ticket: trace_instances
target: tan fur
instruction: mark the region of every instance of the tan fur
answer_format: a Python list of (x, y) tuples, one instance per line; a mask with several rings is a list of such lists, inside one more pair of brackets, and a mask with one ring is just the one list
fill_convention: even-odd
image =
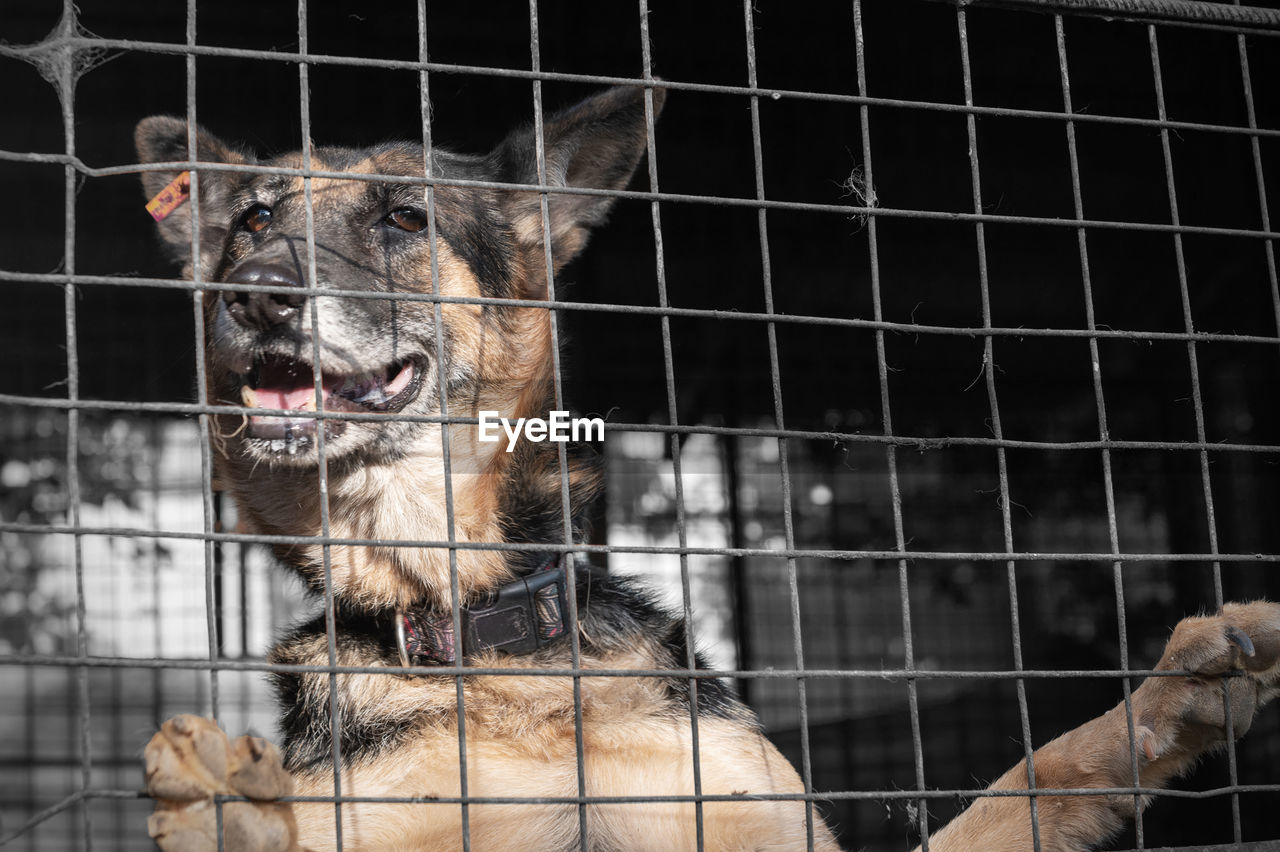
[[(669, 719), (638, 712), (583, 722), (586, 796), (694, 796), (689, 719)], [(549, 754), (478, 726), (467, 728), (468, 797), (577, 797), (576, 749), (570, 724)], [(700, 722), (702, 792), (706, 795), (798, 793), (803, 789), (793, 769), (758, 733), (718, 719)], [(353, 804), (343, 808), (343, 848), (447, 850), (461, 847), (461, 809), (458, 804)], [(343, 773), (345, 795), (459, 797), (459, 753), (455, 731), (445, 731), (417, 738), (393, 773), (385, 764)], [(660, 851), (696, 849), (695, 806), (690, 802), (654, 804), (596, 804), (587, 807), (588, 835), (594, 847)], [(576, 805), (474, 804), (468, 806), (473, 850), (563, 850), (574, 846), (579, 829)], [(805, 814), (803, 802), (706, 802), (703, 807), (705, 849), (712, 850), (800, 849), (805, 847)], [(302, 838), (316, 849), (333, 847), (333, 807), (324, 805), (296, 806)], [(331, 777), (299, 778), (300, 794), (332, 795)], [(816, 824), (816, 848), (825, 852), (838, 848), (820, 822)]]
[[(567, 678), (560, 688), (535, 687), (527, 695), (534, 703), (519, 700), (523, 689), (506, 690), (500, 682), (466, 692), (468, 797), (576, 797), (578, 793), (571, 691)], [(653, 716), (650, 690), (641, 683), (621, 689), (615, 679), (583, 679), (583, 744), (588, 797), (694, 796), (690, 719), (686, 716)], [(740, 722), (706, 718), (699, 721), (702, 792), (707, 795), (802, 793), (796, 772), (759, 733)], [(455, 725), (444, 723), (420, 732), (393, 762), (383, 761), (343, 772), (343, 795), (453, 797), (460, 795), (458, 734)], [(461, 807), (456, 804), (366, 804), (343, 807), (344, 848), (445, 850), (461, 847)], [(653, 804), (599, 804), (587, 806), (588, 834), (594, 847), (660, 851), (696, 848), (695, 806), (689, 801)], [(579, 826), (576, 805), (474, 804), (468, 807), (473, 850), (489, 850), (524, 849), (562, 850), (575, 845)], [(797, 849), (805, 845), (804, 803), (747, 801), (704, 803), (704, 835), (707, 850)], [(321, 850), (333, 847), (333, 807), (324, 805), (295, 806), (304, 843)], [(301, 795), (333, 795), (331, 774), (297, 777)], [(820, 821), (815, 824), (817, 850), (838, 849)]]
[(291, 807), (273, 801), (293, 793), (292, 778), (283, 770), (278, 750), (270, 743), (255, 737), (241, 736), (233, 744), (211, 720), (183, 714), (167, 720), (145, 748), (147, 790), (159, 803), (148, 821), (149, 833), (163, 849), (218, 848), (218, 813), (213, 801), (214, 794), (246, 796), (255, 801), (223, 803), (221, 810), (222, 834), (227, 848), (258, 850), (262, 852), (301, 852), (296, 842), (297, 826)]
[[(534, 253), (540, 262), (544, 258), (543, 247), (545, 231), (540, 199), (536, 194), (515, 193), (517, 200), (512, 203), (517, 236), (520, 241), (534, 247)], [(552, 258), (553, 270), (558, 271), (570, 259), (585, 247), (589, 234), (584, 228), (567, 226), (552, 227), (552, 243), (556, 250)], [(545, 292), (546, 286), (545, 262), (543, 262), (539, 278), (534, 278), (534, 284), (538, 291)], [(548, 203), (555, 204), (556, 200), (551, 198)]]
[[(1184, 619), (1175, 630), (1155, 670), (1188, 670), (1203, 673), (1197, 678), (1151, 677), (1131, 697), (1136, 742), (1131, 744), (1124, 704), (1044, 745), (1033, 754), (1037, 789), (1118, 788), (1134, 786), (1133, 763), (1136, 754), (1139, 786), (1158, 789), (1190, 769), (1204, 755), (1224, 743), (1223, 683), (1227, 685), (1235, 737), (1246, 733), (1256, 712), (1280, 692), (1280, 605), (1264, 602), (1226, 605), (1220, 615)], [(1046, 852), (1071, 852), (1089, 848), (1110, 836), (1135, 814), (1132, 795), (1036, 797), (1042, 849)], [(931, 839), (930, 848), (941, 852), (982, 849), (1009, 850), (1033, 848), (1029, 801), (1022, 797), (983, 798)], [(1026, 765), (1018, 764), (990, 786), (992, 790), (1028, 790)], [(1251, 639), (1255, 653), (1250, 657), (1227, 638), (1231, 630)], [(1231, 669), (1243, 669), (1247, 675), (1223, 680), (1220, 676)]]

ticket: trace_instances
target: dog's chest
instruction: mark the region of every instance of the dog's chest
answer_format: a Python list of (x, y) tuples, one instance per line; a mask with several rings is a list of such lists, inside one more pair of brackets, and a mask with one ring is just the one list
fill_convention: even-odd
[[(695, 794), (687, 720), (658, 715), (634, 715), (584, 722), (581, 757), (572, 727), (549, 721), (529, 727), (523, 739), (495, 733), (476, 720), (460, 741), (457, 730), (421, 728), (392, 748), (343, 769), (340, 794), (359, 801), (343, 808), (344, 846), (357, 849), (403, 848), (403, 838), (414, 837), (414, 848), (428, 850), (461, 848), (464, 825), (473, 849), (557, 852), (584, 848), (579, 835), (584, 818), (587, 826), (587, 849), (598, 852), (632, 849), (682, 849), (697, 823), (691, 799)], [(328, 848), (325, 840), (333, 830), (333, 805), (307, 805), (298, 810), (301, 841), (313, 848)], [(332, 776), (323, 771), (295, 774), (299, 796), (333, 796)], [(644, 805), (606, 803), (615, 797), (684, 799)], [(584, 815), (574, 800), (584, 795), (607, 800), (587, 807)], [(727, 725), (722, 720), (708, 723), (709, 730)], [(657, 845), (641, 842), (659, 836)]]

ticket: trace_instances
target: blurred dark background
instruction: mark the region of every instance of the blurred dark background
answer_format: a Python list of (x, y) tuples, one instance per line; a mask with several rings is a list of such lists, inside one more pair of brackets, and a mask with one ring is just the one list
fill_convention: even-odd
[[(1268, 338), (1196, 345), (1206, 441), (1273, 448), (1277, 443), (1280, 299), (1264, 240), (1250, 235), (1184, 234), (1185, 310), (1173, 235), (1099, 226), (1086, 235), (1096, 326), (1143, 333), (1197, 331)], [(1005, 552), (996, 450), (924, 439), (992, 437), (981, 337), (905, 329), (884, 335), (893, 434), (922, 440), (896, 454), (906, 546), (915, 551)], [(75, 298), (81, 397), (102, 401), (190, 401), (194, 384), (194, 336), (189, 292), (128, 286), (129, 276), (168, 277), (135, 175), (83, 178), (76, 193), (75, 272), (122, 277), (120, 284), (79, 286)], [(756, 197), (751, 105), (743, 94), (672, 91), (656, 131), (659, 189), (706, 199), (660, 204), (667, 296), (674, 307), (760, 313), (766, 304), (758, 211), (713, 200)], [(866, 0), (863, 11), (868, 95), (899, 101), (870, 107), (875, 203), (890, 210), (973, 213), (965, 113), (911, 106), (965, 102), (956, 9), (943, 3)], [(1, 394), (65, 398), (67, 372), (64, 288), (15, 276), (64, 268), (64, 167), (0, 158)], [(1260, 194), (1280, 181), (1280, 43), (1273, 34), (1244, 37), (1261, 137), (1259, 175), (1248, 134), (1185, 127), (1169, 133), (1181, 224), (1261, 231)], [(905, 683), (849, 677), (808, 682), (809, 739), (816, 791), (875, 791), (916, 787)], [(971, 329), (983, 326), (977, 238), (971, 221), (883, 215), (876, 230), (883, 318), (891, 323)], [(897, 562), (798, 560), (805, 665), (812, 668), (901, 669), (904, 645)], [(916, 665), (944, 669), (1010, 670), (1013, 661), (1007, 564), (961, 558), (911, 562), (908, 579)], [(797, 548), (892, 551), (897, 545), (883, 444), (825, 438), (789, 441)], [(769, 283), (776, 312), (813, 317), (873, 319), (869, 226), (853, 211), (769, 210)], [(775, 329), (786, 428), (871, 436), (884, 434), (874, 330), (782, 322)], [(1112, 562), (1022, 560), (1015, 566), (1025, 667), (1118, 669), (1122, 665)], [(678, 423), (744, 427), (776, 426), (767, 326), (754, 320), (671, 318)], [(654, 316), (565, 311), (567, 393), (576, 408), (622, 423), (670, 423), (660, 321)], [(771, 200), (855, 205), (864, 167), (859, 105), (787, 96), (759, 99), (764, 194)], [(1003, 335), (993, 342), (1000, 421), (1005, 438), (1062, 444), (1099, 439), (1099, 417), (1087, 338)], [(1064, 448), (1011, 448), (1006, 455), (1014, 551), (1103, 554), (1113, 549), (1100, 451)], [(1001, 220), (984, 226), (993, 326), (1085, 330), (1086, 304), (1076, 228)], [(925, 785), (947, 789), (983, 785), (1023, 754), (1012, 681), (920, 681)], [(93, 168), (132, 164), (132, 128), (142, 116), (186, 113), (186, 58), (145, 49), (109, 49), (86, 67), (74, 90), (75, 155)], [(1126, 447), (1110, 453), (1118, 550), (1138, 555), (1211, 552), (1200, 452)], [(690, 516), (712, 545), (785, 546), (777, 441), (695, 435), (680, 447), (711, 494)], [(728, 666), (794, 668), (784, 559), (695, 560), (708, 641)], [(1065, 122), (1052, 116), (984, 115), (976, 121), (984, 214), (1074, 219)], [(1127, 338), (1097, 344), (1110, 438), (1146, 442), (1196, 441), (1196, 415), (1186, 342)], [(753, 35), (761, 88), (852, 95), (859, 92), (851, 5), (755, 3)], [(975, 103), (1060, 114), (1064, 105), (1053, 16), (977, 7), (966, 12)], [(195, 107), (204, 127), (268, 153), (297, 149), (301, 131), (297, 64), (258, 58), (199, 57)], [(1084, 216), (1095, 221), (1171, 223), (1160, 130), (1150, 125), (1076, 124)], [(311, 135), (320, 143), (357, 145), (421, 135), (417, 72), (320, 64), (310, 67)], [(1158, 109), (1145, 24), (1072, 16), (1063, 22), (1074, 109), (1083, 114), (1154, 119)], [(1168, 117), (1179, 122), (1247, 127), (1240, 40), (1234, 32), (1162, 25), (1157, 37)], [(675, 83), (748, 84), (746, 32), (741, 4), (652, 2), (648, 18), (653, 74)], [(545, 2), (538, 5), (542, 70), (636, 78), (643, 72), (640, 16), (627, 5)], [(654, 222), (648, 202), (622, 200), (587, 252), (564, 272), (565, 299), (656, 306)], [(4, 402), (0, 469), (36, 471), (5, 478), (0, 521), (65, 523), (65, 471), (57, 467), (66, 415)], [(1222, 553), (1279, 553), (1277, 450), (1208, 453), (1216, 545)], [(1215, 606), (1213, 564), (1152, 558), (1122, 564), (1130, 665), (1149, 667), (1178, 617)], [(457, 69), (429, 74), (435, 143), (479, 153), (533, 114), (531, 82)], [(669, 442), (635, 439), (608, 446), (611, 483), (598, 540), (674, 541)], [(428, 55), (433, 62), (528, 70), (530, 50), (527, 3), (428, 3)], [(309, 9), (310, 53), (415, 61), (419, 50), (414, 4), (333, 1)], [(0, 55), (0, 151), (65, 153), (60, 98), (36, 64)], [(299, 29), (293, 5), (224, 0), (200, 4), (195, 28), (199, 45), (295, 52)], [(1027, 682), (1031, 731), (1038, 744), (1120, 700), (1120, 684), (1097, 678)], [(81, 0), (78, 26), (103, 38), (184, 45), (184, 5)], [(1156, 803), (1143, 825), (1148, 846), (1232, 841), (1231, 798)], [(851, 848), (907, 848), (915, 829), (903, 802), (839, 800), (824, 808)], [(33, 578), (43, 557), (10, 557), (0, 578), (10, 624), (73, 623)], [(744, 679), (740, 685), (779, 743), (799, 763), (799, 705), (794, 682)], [(60, 24), (60, 2), (5, 0), (0, 38), (8, 46), (38, 43)], [(1280, 732), (1274, 713), (1259, 720), (1239, 754), (1240, 783), (1275, 784)], [(1222, 562), (1219, 575), (1227, 599), (1280, 595), (1274, 563)], [(85, 468), (105, 495), (139, 487), (132, 443), (102, 439), (81, 452), (118, 453), (124, 465)], [(1245, 840), (1277, 837), (1273, 792), (1239, 798)], [(85, 413), (85, 434), (110, 436), (120, 421), (156, 427), (155, 418)], [(571, 102), (599, 85), (549, 81), (542, 86), (547, 107)], [(1184, 785), (1202, 790), (1228, 783), (1226, 761), (1212, 761)], [(49, 805), (16, 771), (5, 798)], [(7, 654), (34, 653), (33, 628), (9, 636)], [(101, 751), (140, 749), (127, 731)], [(3, 758), (25, 772), (41, 757), (25, 753)], [(6, 548), (40, 551), (30, 534)], [(11, 712), (26, 725), (39, 700)], [(955, 805), (931, 803), (940, 823)]]

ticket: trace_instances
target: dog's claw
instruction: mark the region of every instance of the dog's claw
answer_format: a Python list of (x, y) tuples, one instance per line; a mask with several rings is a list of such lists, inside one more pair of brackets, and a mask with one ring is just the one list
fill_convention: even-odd
[(1256, 653), (1254, 645), (1250, 637), (1245, 632), (1235, 625), (1227, 625), (1224, 632), (1228, 640), (1237, 645), (1245, 657), (1253, 657)]
[[(1229, 703), (1233, 739), (1247, 732), (1258, 709), (1280, 693), (1280, 605), (1261, 601), (1244, 604), (1227, 604), (1217, 615), (1186, 618), (1177, 625), (1156, 670), (1187, 670), (1197, 674), (1195, 678), (1155, 677), (1142, 686), (1142, 718), (1157, 733), (1156, 740), (1176, 752), (1195, 753), (1224, 738), (1227, 716), (1225, 701)], [(1156, 748), (1161, 754), (1169, 749)]]
[(147, 791), (158, 803), (147, 824), (150, 835), (164, 852), (211, 852), (218, 848), (216, 795), (243, 796), (255, 801), (226, 803), (221, 806), (225, 848), (277, 852), (296, 850), (296, 827), (290, 806), (271, 801), (292, 792), (292, 779), (283, 768), (278, 750), (268, 741), (254, 737), (241, 737), (233, 744), (213, 721), (198, 716), (182, 715), (166, 721), (145, 748)]

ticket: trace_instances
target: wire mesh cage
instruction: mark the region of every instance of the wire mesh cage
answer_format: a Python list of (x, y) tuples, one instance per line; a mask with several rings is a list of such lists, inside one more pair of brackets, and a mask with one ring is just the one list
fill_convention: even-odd
[[(228, 731), (280, 732), (268, 654), (290, 623), (335, 610), (332, 595), (310, 596), (264, 547), (287, 539), (247, 530), (214, 476), (201, 295), (217, 283), (179, 279), (161, 257), (140, 195), (132, 129), (145, 115), (173, 113), (265, 152), (400, 139), (474, 152), (606, 85), (646, 87), (645, 164), (614, 206), (582, 255), (549, 280), (557, 400), (605, 421), (606, 486), (588, 535), (539, 543), (656, 586), (670, 609), (686, 614), (710, 668), (673, 670), (694, 686), (725, 678), (800, 774), (810, 822), (825, 819), (845, 847), (893, 849), (918, 844), (1036, 746), (1129, 698), (1182, 616), (1278, 594), (1280, 294), (1268, 202), (1280, 135), (1280, 14), (1264, 6), (1167, 0), (857, 1), (843, 5), (721, 4), (404, 3), (374, 12), (349, 2), (270, 7), (237, 0), (124, 10), (117, 3), (15, 0), (0, 23), (0, 76), (10, 101), (0, 139), (3, 207), (0, 416), (0, 845), (15, 849), (137, 848), (147, 843), (141, 755), (149, 735), (172, 713), (210, 714)], [(1117, 849), (1274, 843), (1280, 719), (1271, 707), (1242, 739), (1171, 788), (1113, 843)], [(468, 547), (452, 529), (396, 544), (457, 554)], [(581, 848), (591, 848), (578, 702), (578, 808)], [(502, 308), (503, 298), (453, 298), (437, 289), (418, 299), (434, 307)], [(309, 539), (330, 550), (349, 543), (324, 528)], [(468, 183), (409, 175), (424, 190)], [(443, 421), (470, 429), (476, 418), (445, 412)], [(544, 209), (558, 189), (536, 181)], [(668, 93), (655, 122), (654, 91)]]

